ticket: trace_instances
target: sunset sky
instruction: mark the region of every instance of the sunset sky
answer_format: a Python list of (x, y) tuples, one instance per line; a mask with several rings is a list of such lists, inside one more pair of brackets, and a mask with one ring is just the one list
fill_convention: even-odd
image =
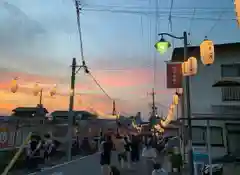
[[(0, 102), (0, 114), (8, 114), (17, 106), (35, 106), (40, 99), (32, 93), (34, 84), (38, 82), (44, 89), (43, 105), (50, 111), (68, 108), (68, 99), (70, 76), (70, 69), (71, 59), (75, 57), (80, 60), (79, 40), (77, 30), (75, 9), (72, 0), (1, 0), (0, 5)], [(149, 111), (150, 96), (148, 94), (153, 86), (153, 59), (155, 51), (153, 46), (156, 40), (155, 27), (156, 20), (154, 15), (129, 14), (94, 11), (83, 11), (81, 16), (84, 54), (87, 63), (92, 73), (109, 95), (116, 100), (117, 110), (123, 114), (135, 114), (139, 111), (143, 112), (145, 119)], [(198, 1), (188, 0), (174, 1), (173, 9), (182, 9), (182, 12), (174, 12), (176, 17), (173, 17), (173, 34), (181, 35), (184, 30), (191, 31), (190, 41), (192, 45), (199, 45), (206, 35), (216, 43), (233, 42), (240, 41), (239, 31), (234, 20), (207, 20), (203, 18), (234, 18), (233, 1), (225, 0), (204, 0)], [(93, 109), (106, 113), (110, 113), (112, 103), (101, 91), (89, 76), (80, 71), (76, 80), (76, 94), (75, 109)], [(165, 61), (170, 59), (171, 51), (164, 55), (157, 54), (157, 70), (156, 95), (158, 107), (165, 113), (172, 97), (172, 92), (166, 89)], [(83, 4), (87, 7), (95, 6), (95, 10), (102, 6), (115, 6), (124, 8), (129, 6), (146, 8), (154, 10), (155, 0), (82, 0)], [(170, 32), (166, 15), (158, 19), (158, 32)], [(15, 77), (19, 77), (19, 90), (14, 94), (10, 92), (11, 80)], [(209, 9), (214, 8), (219, 12), (199, 12), (194, 15), (200, 19), (191, 20), (195, 8)], [(159, 0), (161, 9), (169, 10), (170, 0)], [(58, 86), (57, 96), (49, 97), (49, 91), (55, 84)], [(185, 14), (186, 18), (178, 18), (177, 13), (184, 17), (183, 9), (193, 9)], [(181, 42), (176, 41), (174, 46), (181, 46)]]

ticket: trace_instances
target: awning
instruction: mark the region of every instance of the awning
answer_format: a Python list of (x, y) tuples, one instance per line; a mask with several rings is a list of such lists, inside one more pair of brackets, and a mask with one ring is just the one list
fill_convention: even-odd
[(234, 80), (222, 80), (218, 81), (214, 84), (213, 83), (212, 87), (240, 87), (240, 81)]

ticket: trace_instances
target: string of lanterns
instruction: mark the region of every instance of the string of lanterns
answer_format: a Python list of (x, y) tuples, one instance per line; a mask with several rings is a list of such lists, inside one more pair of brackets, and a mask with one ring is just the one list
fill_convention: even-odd
[(235, 11), (236, 15), (236, 19), (238, 27), (240, 27), (240, 0), (234, 0)]
[[(18, 80), (18, 78), (16, 77), (11, 81), (11, 85), (10, 89), (12, 93), (16, 93), (19, 89), (20, 85), (19, 87)], [(35, 83), (33, 87), (33, 95), (36, 96), (40, 94), (38, 93), (42, 93), (40, 92), (44, 90), (42, 89), (44, 88), (40, 87), (39, 83)], [(51, 96), (52, 96), (56, 95), (57, 91), (57, 85), (54, 85), (53, 88), (50, 89), (49, 94)]]
[[(209, 65), (213, 64), (215, 55), (214, 49), (214, 45), (213, 41), (206, 39), (200, 44), (200, 52), (201, 62), (205, 65)], [(182, 65), (182, 75), (185, 76), (192, 76), (197, 74), (198, 68), (198, 62), (196, 57), (191, 57), (187, 59), (189, 60), (183, 62)]]
[[(215, 52), (214, 51), (214, 45), (213, 41), (206, 39), (200, 44), (200, 51), (201, 61), (203, 64), (204, 65), (210, 65), (214, 63)], [(167, 116), (165, 120), (161, 120), (160, 123), (161, 124), (155, 125), (155, 128), (161, 132), (162, 131), (164, 131), (163, 127), (166, 127), (174, 118), (174, 114), (177, 104), (178, 106), (179, 100), (179, 95), (183, 92), (177, 92), (177, 93), (173, 95), (172, 103), (169, 108)], [(182, 65), (182, 75), (185, 76), (192, 76), (197, 74), (198, 68), (198, 62), (196, 57), (191, 57), (187, 59), (189, 60), (183, 62)]]

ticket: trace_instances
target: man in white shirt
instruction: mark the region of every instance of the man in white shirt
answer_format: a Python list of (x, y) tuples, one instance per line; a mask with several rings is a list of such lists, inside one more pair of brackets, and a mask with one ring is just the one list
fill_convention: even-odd
[(123, 137), (118, 134), (116, 137), (115, 141), (114, 139), (114, 144), (117, 152), (118, 154), (118, 160), (120, 164), (121, 168), (124, 168), (124, 166), (126, 159), (125, 146), (125, 142), (123, 138)]

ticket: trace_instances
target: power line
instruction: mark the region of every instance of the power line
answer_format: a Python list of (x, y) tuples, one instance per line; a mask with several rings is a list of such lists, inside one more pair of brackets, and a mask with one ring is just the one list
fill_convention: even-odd
[(99, 82), (97, 80), (92, 74), (90, 71), (89, 74), (90, 76), (96, 84), (107, 97), (112, 101), (113, 100), (109, 95), (103, 88)]
[[(152, 11), (151, 13), (149, 12), (133, 11), (121, 10), (117, 10), (101, 9), (83, 9), (84, 11), (95, 12), (101, 12), (118, 13), (127, 14), (144, 15), (152, 15)], [(216, 21), (220, 20), (218, 18), (210, 17), (195, 17), (194, 20), (209, 20), (213, 21), (218, 20)], [(191, 16), (188, 15), (188, 17), (185, 13), (185, 15), (183, 14), (181, 14), (177, 16), (173, 15), (172, 14), (172, 18), (181, 19), (191, 19)], [(230, 18), (230, 17), (228, 18), (221, 18), (221, 20), (231, 21), (235, 21), (236, 20), (235, 16), (234, 18)], [(160, 13), (161, 17), (164, 17), (165, 14), (165, 17), (168, 17), (168, 14), (167, 13), (163, 14), (165, 13), (161, 14)], [(159, 18), (162, 19), (166, 19), (164, 18)]]
[[(133, 9), (145, 9), (152, 10), (150, 9), (154, 10), (156, 8), (151, 7), (149, 8), (145, 6), (132, 6), (116, 5), (99, 5), (89, 4), (85, 4), (84, 7), (101, 8), (116, 8)], [(233, 8), (231, 7), (216, 8), (210, 7), (197, 7), (199, 8), (195, 7), (177, 7), (172, 10), (191, 10), (195, 8), (197, 10), (220, 10), (220, 11), (224, 10), (228, 10), (233, 11)], [(159, 10), (163, 10), (167, 11), (168, 10), (169, 12), (170, 8), (159, 8)]]
[[(154, 65), (153, 72), (153, 86), (154, 90), (156, 87), (156, 83), (158, 82), (156, 82), (157, 78), (156, 80), (157, 76), (156, 78), (157, 68), (157, 55), (156, 51), (154, 52), (153, 65), (154, 63), (153, 67)], [(155, 22), (155, 40), (159, 39), (158, 38), (158, 14), (159, 2), (160, 1), (156, 0), (155, 1), (156, 14), (155, 19), (156, 17)]]
[(215, 22), (212, 26), (208, 32), (205, 36), (206, 38), (207, 36), (208, 35), (214, 30), (212, 29), (214, 29), (221, 18), (224, 13), (223, 11), (219, 16), (218, 18), (219, 20), (215, 21)]
[(77, 22), (79, 37), (80, 47), (81, 57), (83, 65), (85, 65), (85, 62), (83, 49), (82, 32), (81, 27), (80, 17), (80, 13), (81, 7), (80, 7), (81, 5), (79, 0), (75, 0), (75, 5), (77, 17)]

